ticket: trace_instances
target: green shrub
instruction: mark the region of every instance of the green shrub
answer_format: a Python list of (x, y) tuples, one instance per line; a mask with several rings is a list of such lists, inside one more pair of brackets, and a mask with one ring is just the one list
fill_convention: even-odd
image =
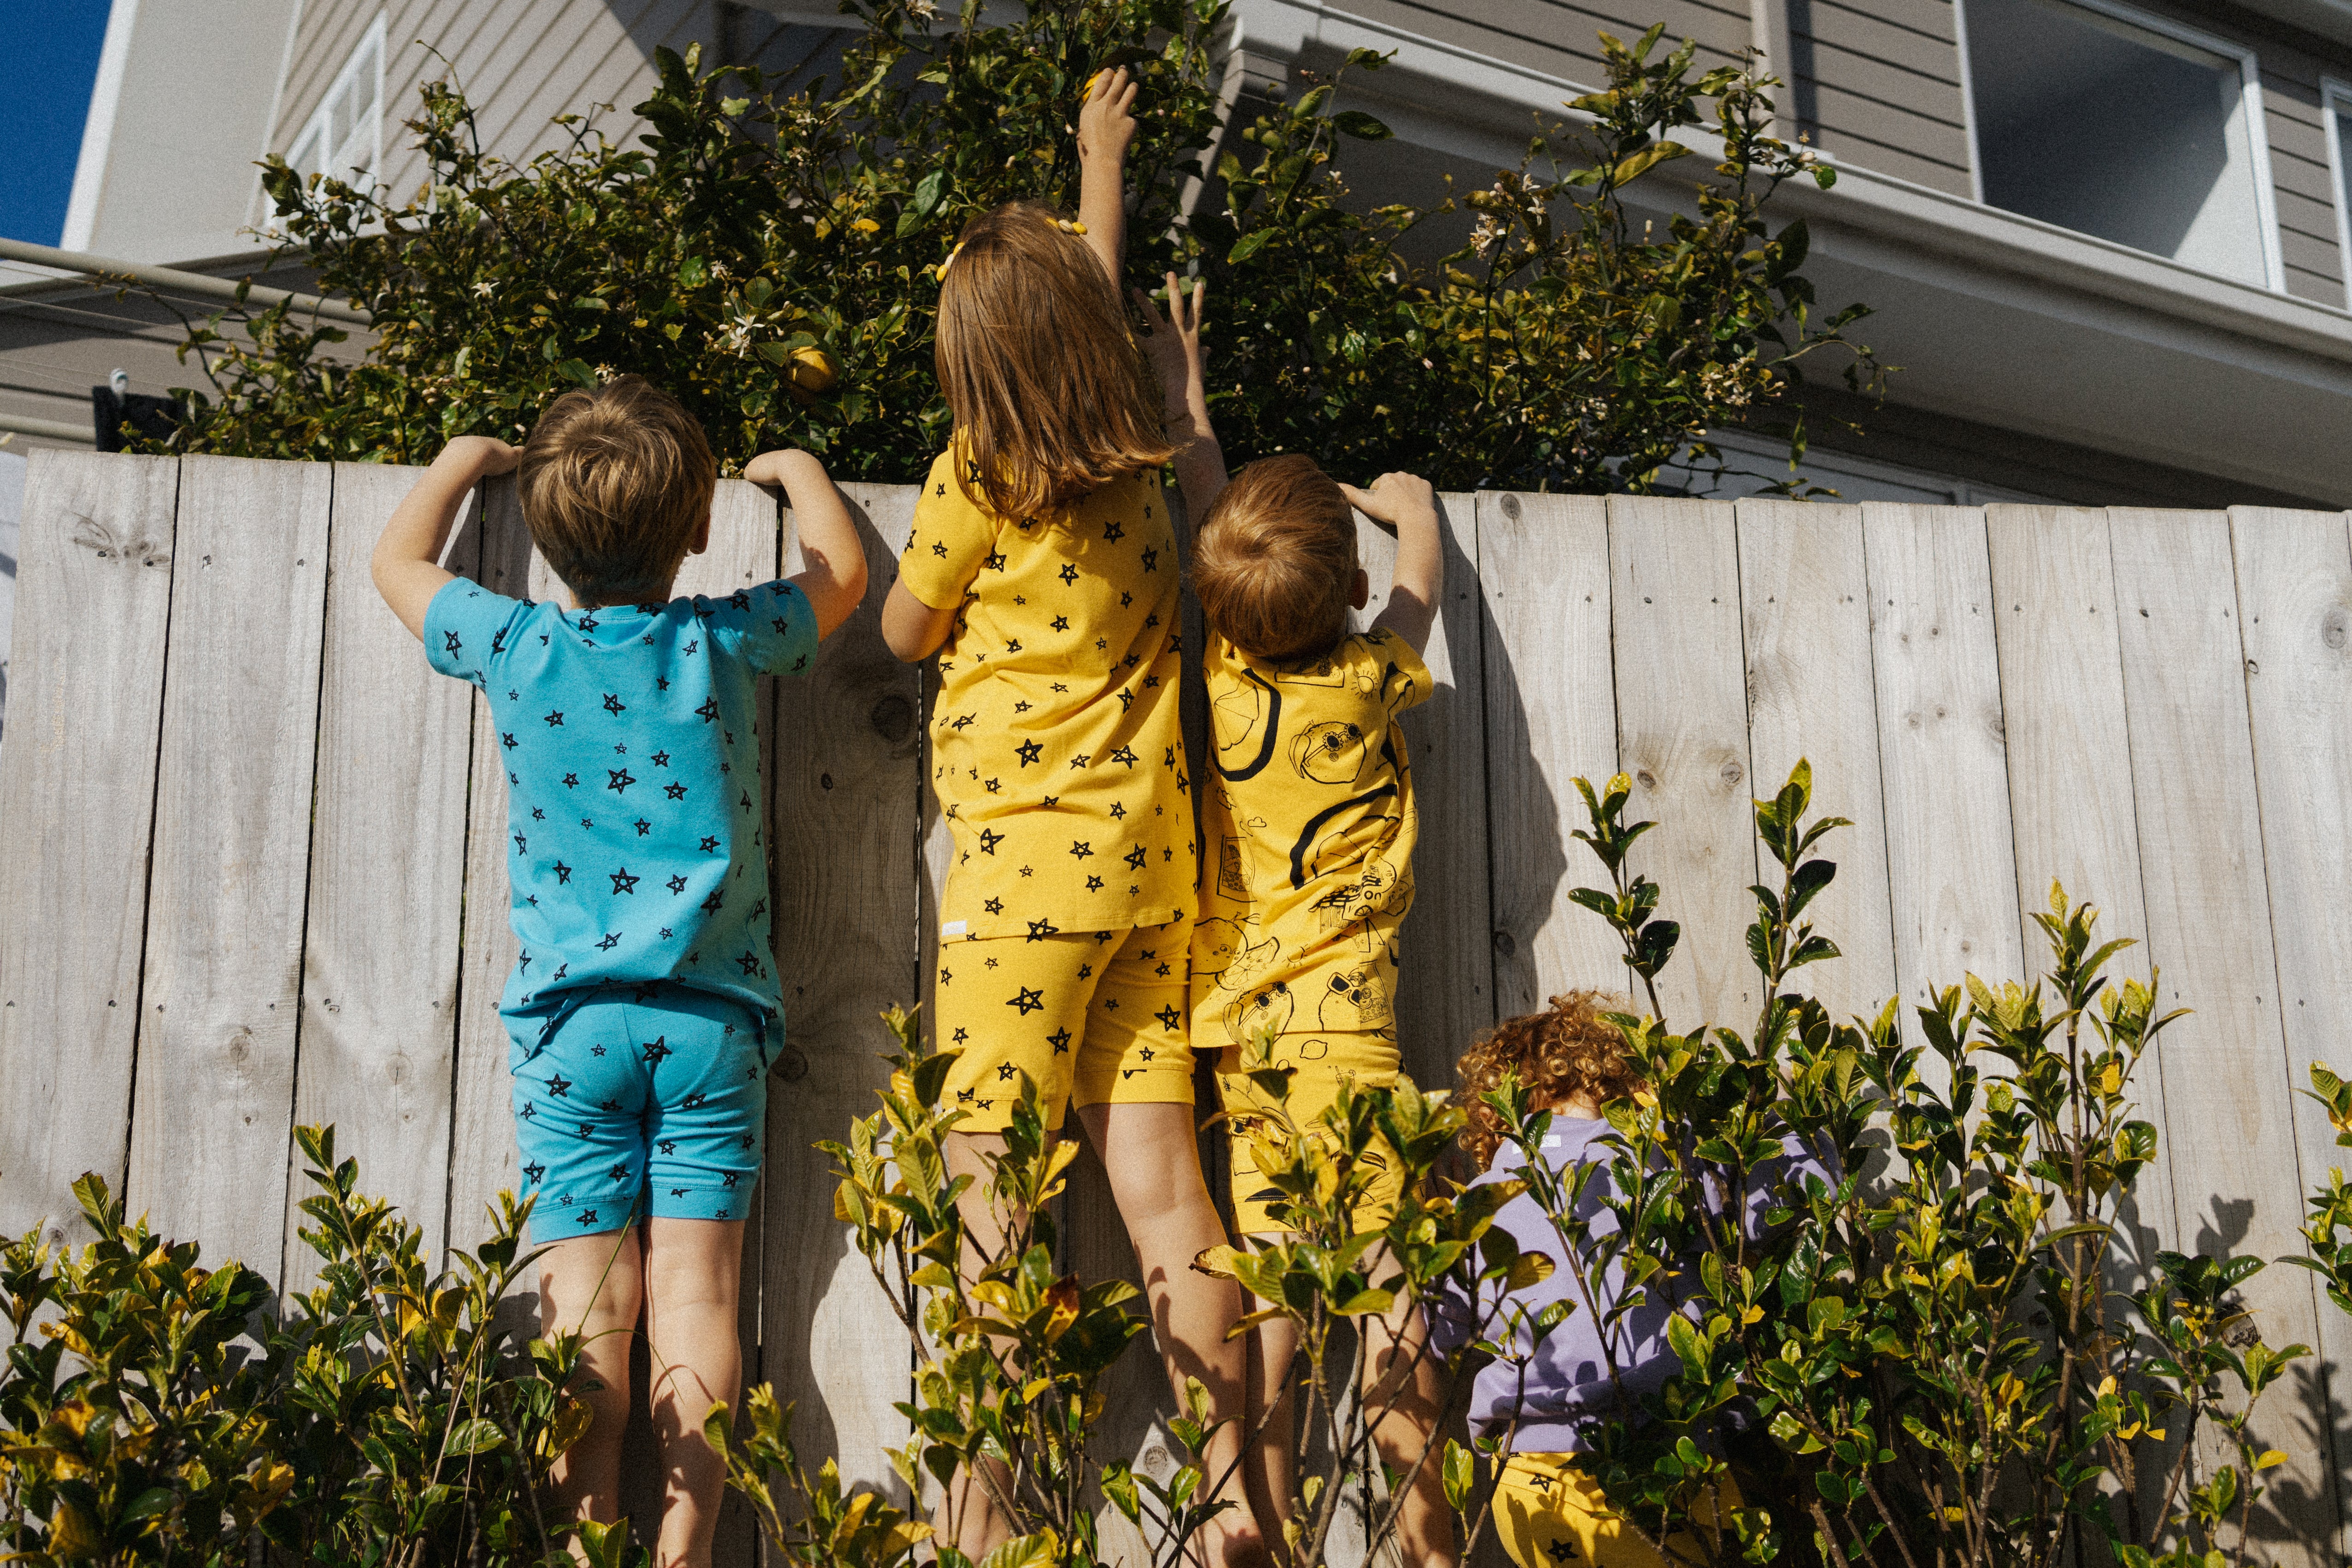
[[(424, 462), (457, 434), (519, 434), (558, 392), (634, 371), (678, 393), (706, 425), (725, 469), (788, 442), (823, 454), (838, 478), (915, 480), (950, 429), (931, 364), (938, 267), (969, 217), (1016, 196), (1075, 204), (1074, 103), (1097, 67), (1125, 63), (1139, 76), (1145, 113), (1132, 158), (1129, 280), (1156, 288), (1166, 270), (1207, 277), (1214, 297), (1211, 413), (1236, 456), (1306, 450), (1341, 474), (1412, 467), (1447, 486), (1646, 490), (1712, 426), (1788, 421), (1801, 361), (1831, 349), (1857, 386), (1875, 385), (1876, 366), (1843, 335), (1861, 309), (1815, 314), (1801, 222), (1767, 231), (1766, 204), (1787, 178), (1833, 179), (1807, 152), (1767, 136), (1769, 79), (1727, 68), (1693, 75), (1693, 45), (1658, 55), (1658, 28), (1630, 47), (1607, 38), (1609, 89), (1573, 106), (1592, 123), (1549, 131), (1490, 188), (1465, 197), (1479, 225), (1468, 246), (1428, 268), (1402, 261), (1395, 244), (1451, 198), (1435, 189), (1420, 206), (1351, 211), (1341, 148), (1390, 134), (1368, 113), (1335, 108), (1336, 78), (1221, 134), (1216, 32), (1226, 0), (1064, 0), (983, 26), (978, 0), (935, 24), (930, 5), (881, 0), (830, 82), (719, 68), (663, 50), (643, 145), (615, 146), (585, 118), (562, 116), (570, 142), (519, 166), (480, 152), (471, 105), (449, 82), (429, 83), (411, 129), (431, 174), (410, 197), (267, 166), (277, 222), (319, 272), (321, 287), (372, 311), (377, 337), (357, 366), (336, 361), (346, 333), (277, 308), (192, 321), (186, 346), (206, 371), (179, 445), (235, 455)], [(1697, 217), (1675, 216), (1654, 235), (1624, 207), (1627, 188), (1675, 168), (1692, 126), (1718, 139), (1720, 155), (1697, 182)], [(1342, 74), (1382, 64), (1360, 49)]]

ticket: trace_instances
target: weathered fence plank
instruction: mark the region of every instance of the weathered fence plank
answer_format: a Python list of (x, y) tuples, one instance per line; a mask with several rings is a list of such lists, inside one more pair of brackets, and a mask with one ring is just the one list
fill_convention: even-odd
[(1863, 507), (1872, 623), (1896, 974), (1906, 1009), (1933, 986), (1958, 985), (1968, 971), (1995, 981), (2021, 975), (2022, 958), (1989, 560), (1982, 512), (1975, 509), (1873, 503)]
[(1552, 995), (1582, 987), (1619, 991), (1628, 980), (1617, 943), (1601, 919), (1569, 900), (1573, 889), (1600, 882), (1602, 868), (1570, 834), (1584, 822), (1584, 808), (1571, 780), (1583, 776), (1602, 788), (1617, 768), (1617, 715), (1611, 652), (1611, 584), (1606, 502), (1597, 497), (1482, 494), (1477, 500), (1479, 557), (1485, 600), (1483, 658), (1496, 1012), (1498, 1019), (1540, 1009)]
[[(446, 1211), (464, 867), (470, 714), (467, 688), (435, 674), (373, 585), (368, 560), (382, 526), (422, 470), (346, 463), (334, 468), (307, 930), (301, 973), (301, 1033), (294, 1096), (294, 1124), (333, 1124), (339, 1155), (358, 1157), (369, 1194), (389, 1198), (425, 1230), (425, 1257), (440, 1256)], [(289, 1153), (284, 1280), (289, 1291), (315, 1284), (323, 1260), (299, 1239), (300, 1200), (315, 1193), (299, 1150)]]
[[(795, 1435), (808, 1453), (838, 1454), (844, 1480), (904, 1496), (883, 1449), (905, 1441), (906, 1425), (891, 1405), (908, 1396), (909, 1353), (892, 1308), (832, 1213), (830, 1161), (814, 1144), (845, 1137), (851, 1118), (873, 1112), (888, 1071), (878, 1056), (887, 1042), (877, 1013), (919, 997), (917, 850), (919, 798), (925, 793), (918, 671), (897, 661), (880, 639), (879, 604), (912, 523), (912, 490), (852, 485), (874, 591), (826, 643), (808, 677), (777, 683), (774, 727), (779, 742), (771, 782), (771, 852), (778, 873), (777, 960), (784, 986), (788, 1039), (770, 1087), (765, 1186), (769, 1195), (762, 1326), (764, 1373), (782, 1398), (799, 1401)], [(797, 542), (788, 547), (786, 570), (799, 570)]]
[[(468, 792), (463, 932), (446, 1234), (456, 1245), (469, 1245), (488, 1233), (487, 1212), (499, 1192), (520, 1188), (508, 1060), (509, 1044), (496, 1009), (520, 948), (508, 924), (511, 896), (506, 864), (508, 779), (488, 702), (478, 692), (472, 696), (472, 761)], [(468, 526), (479, 532), (477, 541), (454, 540), (448, 568), (502, 595), (526, 596), (536, 559), (510, 476), (483, 486)]]
[[(2289, 1086), (2305, 1087), (2306, 1064), (2316, 1060), (2352, 1071), (2352, 861), (2344, 851), (2352, 843), (2352, 545), (2344, 514), (2236, 508), (2231, 517), (2252, 744)], [(2352, 1370), (2352, 1322), (2324, 1299), (2315, 1301), (2328, 1404), (2313, 1402), (2321, 1384), (2303, 1381), (2304, 1407), (2281, 1445), (2328, 1455), (2335, 1489), (2331, 1513), (2315, 1498), (2302, 1511), (2305, 1517), (2340, 1519), (2352, 1492), (2352, 1455), (2345, 1440), (2347, 1368)], [(2291, 1101), (2303, 1193), (2325, 1186), (2330, 1167), (2352, 1167), (2320, 1107), (2299, 1093)]]
[[(1424, 656), (1434, 688), (1427, 701), (1402, 716), (1421, 835), (1413, 857), (1414, 903), (1397, 937), (1403, 964), (1398, 987), (1396, 1029), (1404, 1071), (1422, 1085), (1450, 1086), (1453, 1064), (1473, 1036), (1494, 1022), (1491, 920), (1486, 860), (1488, 797), (1485, 768), (1482, 601), (1475, 497), (1441, 495), (1443, 587)], [(1357, 619), (1367, 627), (1387, 603), (1396, 548), (1393, 535), (1360, 519), (1359, 556), (1371, 583), (1369, 601)]]
[(193, 456), (183, 460), (156, 804), (142, 1022), (127, 1181), (130, 1211), (148, 1211), (163, 1234), (202, 1239), (209, 1257), (237, 1260), (276, 1276), (281, 1263), (309, 862), (332, 469), (328, 466)]
[[(1795, 982), (1838, 1018), (1872, 1017), (1897, 990), (1888, 883), (1887, 841), (1861, 514), (1855, 507), (1745, 499), (1736, 507), (1748, 706), (1748, 736), (1758, 796), (1775, 793), (1801, 758), (1811, 763), (1814, 812), (1853, 821), (1821, 842), (1820, 852), (1838, 865), (1836, 880), (1811, 905), (1810, 919), (1840, 946), (1842, 957), (1799, 971)], [(1769, 876), (1773, 869), (1759, 850), (1759, 869)]]
[[(2161, 1006), (2196, 1009), (2166, 1036), (2162, 1059), (2170, 1166), (2183, 1240), (2189, 1249), (2274, 1258), (2299, 1250), (2300, 1181), (2269, 904), (2240, 622), (2228, 585), (2233, 580), (2229, 520), (2222, 515), (2115, 509), (2110, 514), (2150, 961), (2162, 967)], [(2336, 1522), (2324, 1432), (2313, 1443), (2273, 1443), (2290, 1453), (2285, 1466), (2271, 1472), (2266, 1546), (2282, 1563), (2317, 1567), (2329, 1560)], [(2270, 1344), (2317, 1343), (2317, 1313), (2308, 1274), (2276, 1266), (2251, 1278), (2242, 1291), (2255, 1323)], [(2318, 1391), (2291, 1377), (2276, 1396), (2283, 1407)]]
[(8, 739), (0, 752), (0, 1056), (9, 1091), (0, 1097), (0, 1234), (15, 1237), (38, 1225), (52, 1243), (88, 1239), (69, 1186), (85, 1170), (99, 1173), (120, 1194), (129, 1141), (173, 567), (177, 461), (42, 451), (30, 465), (22, 521)]
[(1682, 938), (1672, 962), (1657, 979), (1660, 1002), (1679, 1028), (1707, 1021), (1745, 1028), (1760, 999), (1743, 936), (1752, 914), (1756, 861), (1741, 626), (1738, 553), (1732, 505), (1615, 497), (1608, 501), (1619, 755), (1634, 785), (1627, 817), (1660, 823), (1632, 851), (1633, 864), (1662, 885), (1661, 914), (1682, 924)]

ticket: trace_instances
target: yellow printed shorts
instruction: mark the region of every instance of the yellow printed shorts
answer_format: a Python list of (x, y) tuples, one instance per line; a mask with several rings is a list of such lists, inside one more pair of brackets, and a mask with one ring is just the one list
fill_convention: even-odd
[(1048, 1128), (1059, 1129), (1068, 1106), (1131, 1103), (1193, 1103), (1187, 1011), (1190, 920), (1121, 931), (983, 938), (941, 944), (932, 1015), (938, 1046), (962, 1053), (945, 1082), (950, 1105), (967, 1113), (960, 1131), (1001, 1132), (1010, 1124), (1024, 1073), (1034, 1083)]
[[(1495, 1512), (1501, 1543), (1517, 1568), (1665, 1568), (1665, 1561), (1609, 1506), (1600, 1485), (1580, 1468), (1574, 1453), (1512, 1453), (1500, 1474), (1495, 1495)], [(1696, 1540), (1676, 1539), (1667, 1542), (1690, 1562), (1706, 1562), (1706, 1554)], [(1722, 1501), (1727, 1509), (1741, 1506), (1737, 1488), (1727, 1475), (1722, 1481)], [(1713, 1506), (1703, 1497), (1696, 1511), (1703, 1526), (1714, 1521)]]
[[(1311, 1035), (1289, 1034), (1279, 1037), (1274, 1061), (1296, 1068), (1283, 1108), (1296, 1125), (1330, 1145), (1333, 1135), (1319, 1124), (1320, 1114), (1335, 1101), (1341, 1078), (1349, 1078), (1361, 1089), (1392, 1085), (1401, 1064), (1394, 1040), (1373, 1033), (1334, 1031)], [(1225, 1048), (1219, 1059), (1218, 1086), (1227, 1122), (1234, 1225), (1238, 1234), (1276, 1234), (1287, 1228), (1269, 1215), (1267, 1204), (1276, 1196), (1262, 1180), (1251, 1143), (1251, 1134), (1272, 1130), (1267, 1113), (1276, 1108), (1242, 1069), (1244, 1047)], [(1354, 1213), (1353, 1223), (1359, 1231), (1387, 1224), (1402, 1189), (1402, 1174), (1384, 1140), (1376, 1139), (1364, 1158), (1376, 1166), (1374, 1178)]]

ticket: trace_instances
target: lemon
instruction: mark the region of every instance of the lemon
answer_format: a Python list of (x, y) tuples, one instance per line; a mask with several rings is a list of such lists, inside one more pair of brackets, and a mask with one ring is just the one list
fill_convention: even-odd
[(795, 391), (818, 395), (829, 391), (836, 384), (839, 374), (838, 361), (822, 348), (811, 346), (795, 350), (792, 356), (789, 372), (790, 382)]

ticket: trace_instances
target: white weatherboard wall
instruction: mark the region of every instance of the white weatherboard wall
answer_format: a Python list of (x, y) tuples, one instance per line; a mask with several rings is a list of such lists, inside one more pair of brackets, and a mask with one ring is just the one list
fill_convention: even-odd
[[(1810, 758), (1822, 809), (1853, 820), (1827, 846), (1842, 874), (1815, 911), (1849, 956), (1804, 979), (1843, 1013), (1962, 977), (2021, 978), (2041, 946), (2029, 921), (2056, 876), (2163, 970), (2163, 1004), (2194, 1008), (2143, 1068), (2139, 1097), (2165, 1147), (2139, 1196), (2145, 1241), (2276, 1256), (2294, 1249), (2300, 1203), (2338, 1155), (2297, 1087), (2314, 1056), (2351, 1067), (2352, 538), (2345, 514), (1705, 502), (1491, 494), (1445, 496), (1445, 579), (1431, 658), (1436, 693), (1405, 720), (1424, 827), (1398, 1010), (1410, 1071), (1435, 1086), (1475, 1030), (1569, 988), (1618, 980), (1611, 941), (1568, 895), (1600, 875), (1580, 843), (1576, 776), (1633, 775), (1635, 814), (1660, 820), (1641, 854), (1689, 936), (1661, 988), (1673, 1009), (1744, 1023), (1758, 1000), (1738, 951), (1755, 865), (1748, 802)], [(0, 1231), (79, 1235), (68, 1184), (95, 1169), (173, 1232), (295, 1286), (310, 1276), (292, 1223), (295, 1123), (331, 1119), (363, 1175), (442, 1242), (479, 1234), (483, 1201), (515, 1178), (497, 995), (509, 965), (503, 775), (479, 701), (436, 675), (366, 584), (365, 553), (413, 475), (398, 468), (39, 453), (26, 487), (12, 709), (0, 753)], [(902, 1440), (908, 1349), (831, 1211), (826, 1160), (810, 1147), (873, 1104), (883, 1005), (920, 998), (938, 871), (923, 757), (927, 678), (881, 644), (877, 595), (766, 708), (768, 809), (791, 1041), (771, 1085), (768, 1170), (746, 1246), (744, 1336), (751, 1373), (798, 1403), (804, 1451), (837, 1453), (849, 1480), (895, 1488), (883, 1448)], [(2319, 1351), (2270, 1405), (2264, 1441), (2286, 1453), (2261, 1523), (2263, 1554), (2295, 1568), (2338, 1562), (2344, 1474), (2329, 1385), (2352, 1334), (2300, 1270), (2271, 1268), (2245, 1291), (2264, 1337)], [(715, 592), (793, 568), (795, 543), (771, 495), (729, 481), (687, 589)], [(504, 480), (460, 524), (451, 566), (510, 594), (548, 591)], [(1113, 1375), (1108, 1445), (1155, 1474), (1171, 1468), (1160, 1378), (1139, 1353)], [(1082, 1161), (1065, 1220), (1071, 1266), (1094, 1278), (1133, 1267), (1098, 1175)], [(886, 582), (912, 515), (910, 489), (853, 486), (875, 583)], [(740, 1515), (727, 1525), (726, 1561), (751, 1561)], [(1368, 528), (1364, 553), (1377, 572), (1391, 546)]]

